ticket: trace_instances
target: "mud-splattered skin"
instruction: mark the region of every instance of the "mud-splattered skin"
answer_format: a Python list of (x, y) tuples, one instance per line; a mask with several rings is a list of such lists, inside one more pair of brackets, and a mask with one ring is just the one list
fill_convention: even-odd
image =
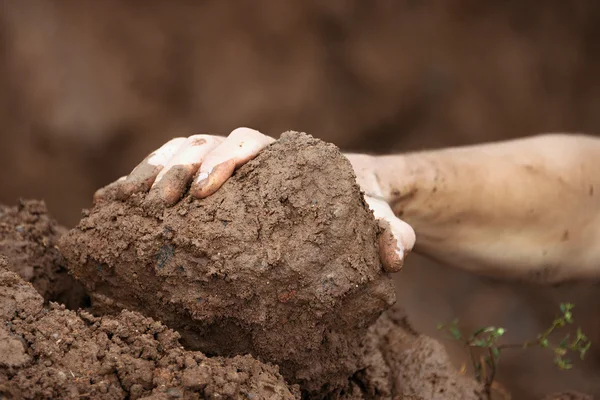
[(364, 367), (359, 345), (368, 328), (395, 300), (392, 282), (380, 263), (378, 241), (379, 227), (364, 201), (350, 164), (337, 148), (303, 134), (287, 133), (236, 172), (217, 192), (201, 201), (187, 197), (172, 207), (159, 206), (139, 193), (124, 201), (105, 202), (95, 208), (59, 243), (72, 271), (91, 291), (96, 307), (133, 309), (161, 320), (181, 333), (186, 345), (210, 354), (227, 355), (251, 353), (259, 358), (279, 365), (288, 381), (300, 383), (306, 392), (316, 394), (346, 387), (348, 377)]

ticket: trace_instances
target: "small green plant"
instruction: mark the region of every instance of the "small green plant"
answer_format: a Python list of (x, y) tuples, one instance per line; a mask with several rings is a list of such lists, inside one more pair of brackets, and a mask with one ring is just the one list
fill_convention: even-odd
[[(508, 349), (525, 349), (535, 347), (551, 349), (554, 355), (554, 364), (559, 368), (564, 370), (572, 368), (572, 363), (567, 356), (569, 352), (577, 353), (582, 360), (592, 344), (579, 327), (573, 339), (569, 333), (557, 344), (552, 343), (549, 336), (561, 328), (573, 323), (573, 316), (572, 311), (575, 305), (568, 303), (562, 303), (560, 307), (561, 314), (555, 318), (551, 326), (534, 339), (518, 344), (506, 344), (498, 343), (506, 331), (504, 328), (491, 326), (479, 328), (467, 337), (459, 330), (457, 318), (448, 324), (438, 324), (438, 330), (446, 330), (453, 339), (460, 341), (467, 347), (477, 381), (484, 384), (484, 389), (489, 397), (496, 376), (502, 352)], [(476, 356), (479, 351), (480, 357)]]

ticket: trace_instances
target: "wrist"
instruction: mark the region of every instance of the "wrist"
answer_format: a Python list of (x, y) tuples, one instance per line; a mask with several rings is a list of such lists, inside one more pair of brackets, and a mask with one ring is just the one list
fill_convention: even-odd
[(424, 194), (437, 191), (437, 168), (422, 154), (417, 153), (405, 155), (383, 155), (377, 156), (362, 154), (345, 154), (351, 163), (356, 175), (357, 182), (366, 195), (386, 201), (397, 215), (402, 215), (406, 208), (410, 208), (414, 198), (420, 193)]
[(420, 160), (411, 155), (387, 155), (383, 156), (377, 156), (373, 161), (373, 172), (377, 179), (382, 196), (392, 207), (398, 215), (407, 203), (416, 195), (419, 190), (419, 184), (424, 182), (423, 175), (427, 169), (416, 164), (421, 164)]
[(387, 200), (381, 187), (378, 174), (378, 157), (370, 155), (362, 154), (348, 153), (344, 154), (351, 164), (355, 173), (357, 183), (365, 194), (370, 197)]

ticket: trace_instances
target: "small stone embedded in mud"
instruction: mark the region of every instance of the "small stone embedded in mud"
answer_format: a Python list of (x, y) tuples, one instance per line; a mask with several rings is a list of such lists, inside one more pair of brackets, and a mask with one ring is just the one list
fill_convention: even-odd
[(357, 185), (351, 165), (336, 147), (304, 134), (288, 132), (240, 169), (212, 196), (198, 201), (187, 196), (171, 208), (159, 209), (142, 195), (136, 195), (124, 202), (116, 201), (103, 203), (92, 210), (61, 240), (60, 247), (73, 274), (86, 285), (98, 309), (128, 308), (158, 319), (180, 332), (186, 346), (212, 354), (229, 356), (249, 353), (264, 361), (275, 363), (289, 382), (298, 383), (308, 393), (318, 395), (345, 387), (351, 375), (365, 366), (359, 345), (367, 329), (395, 300), (391, 278), (382, 270), (377, 247), (379, 228)]

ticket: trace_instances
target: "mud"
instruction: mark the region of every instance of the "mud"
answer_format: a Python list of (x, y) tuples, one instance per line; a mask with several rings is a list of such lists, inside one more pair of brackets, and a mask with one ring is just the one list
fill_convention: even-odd
[[(113, 315), (98, 317), (86, 311), (71, 311), (62, 305), (45, 301), (31, 284), (25, 282), (9, 269), (16, 270), (5, 256), (0, 255), (0, 397), (10, 399), (48, 398), (119, 399), (225, 398), (240, 399), (301, 399), (300, 387), (285, 382), (276, 365), (261, 362), (249, 355), (241, 355), (228, 358), (208, 355), (182, 347), (179, 334), (157, 321), (134, 311), (122, 310)], [(409, 399), (413, 400), (446, 399), (474, 400), (483, 398), (481, 387), (468, 377), (457, 372), (441, 344), (414, 331), (402, 309), (397, 305), (384, 312), (368, 330), (363, 340), (355, 350), (363, 367), (346, 380), (343, 388), (320, 397), (331, 399)], [(42, 202), (26, 201), (10, 212), (22, 211), (13, 215), (12, 222), (21, 225), (30, 219), (34, 209), (43, 210)], [(45, 230), (39, 229), (24, 237), (23, 247), (32, 247), (48, 234)], [(46, 254), (41, 251), (21, 260), (21, 268), (39, 264), (35, 256), (44, 258)], [(584, 395), (569, 391), (546, 399), (589, 399)], [(59, 233), (65, 231), (44, 213), (38, 213)], [(226, 337), (229, 331), (221, 332)], [(304, 396), (309, 399), (318, 396)]]
[[(114, 316), (96, 317), (86, 311), (74, 312), (54, 302), (44, 309), (43, 300), (32, 286), (7, 269), (7, 258), (1, 257), (0, 263), (0, 395), (10, 399), (52, 398), (145, 399), (197, 399), (201, 398), (252, 399), (300, 399), (299, 386), (286, 384), (277, 367), (263, 363), (248, 355), (230, 358), (208, 357), (199, 351), (186, 351), (179, 342), (180, 335), (159, 322), (135, 312), (125, 310)], [(363, 354), (366, 367), (348, 380), (344, 389), (327, 397), (342, 399), (480, 399), (480, 386), (453, 369), (441, 345), (412, 331), (403, 312), (397, 307), (382, 315), (369, 330), (364, 343), (359, 350)]]
[(16, 207), (8, 207), (0, 204), (0, 255), (6, 256), (10, 262), (12, 270), (27, 282), (31, 282), (37, 291), (48, 301), (54, 301), (62, 303), (71, 308), (84, 307), (88, 301), (84, 288), (69, 273), (65, 265), (64, 259), (56, 248), (58, 238), (67, 231), (49, 216), (44, 202), (32, 200), (26, 201), (22, 199)]
[(405, 312), (399, 306), (395, 306), (383, 314), (369, 330), (362, 347), (366, 368), (353, 375), (344, 398), (351, 399), (405, 399), (450, 400), (460, 399), (464, 400), (487, 399), (482, 387), (469, 377), (459, 373), (453, 366), (443, 346), (438, 342), (414, 331), (407, 319)]
[(383, 272), (379, 258), (377, 242), (379, 229), (359, 190), (350, 164), (337, 148), (307, 135), (289, 132), (245, 165), (215, 194), (201, 201), (185, 198), (172, 208), (156, 207), (142, 195), (134, 196), (127, 202), (108, 202), (96, 207), (59, 244), (75, 276), (85, 284), (92, 294), (93, 302), (104, 310), (128, 308), (156, 318), (182, 333), (185, 345), (212, 354), (228, 356), (249, 353), (280, 366), (283, 375), (312, 394), (344, 388), (349, 377), (364, 366), (357, 348), (367, 329), (396, 299), (390, 275)]
[(84, 311), (78, 312), (68, 310), (63, 306), (53, 302), (48, 310), (43, 307), (43, 299), (33, 288), (0, 264), (0, 397), (10, 399), (55, 398), (74, 399), (79, 398), (96, 399), (198, 399), (202, 398), (299, 399), (298, 387), (286, 385), (276, 366), (264, 364), (249, 356), (240, 356), (228, 359), (218, 357), (208, 358), (200, 352), (187, 351), (178, 343), (179, 335), (162, 324), (135, 312), (125, 311), (114, 317), (97, 318)]

